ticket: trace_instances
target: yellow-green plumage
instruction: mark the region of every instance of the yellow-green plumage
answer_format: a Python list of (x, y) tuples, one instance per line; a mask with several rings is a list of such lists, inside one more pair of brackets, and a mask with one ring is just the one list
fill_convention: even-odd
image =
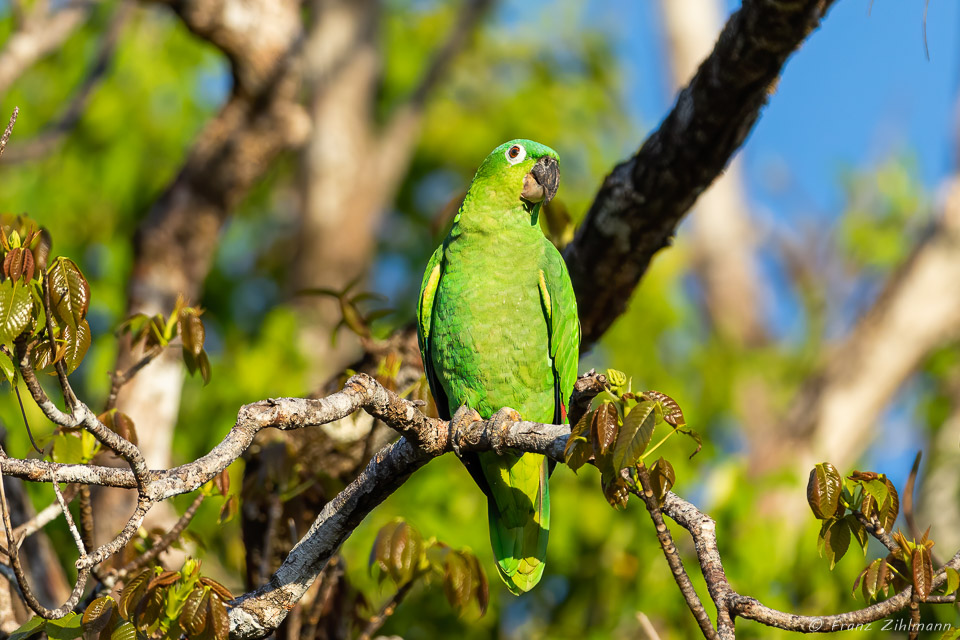
[[(442, 417), (449, 418), (462, 404), (471, 407), (487, 419), (503, 406), (515, 409), (527, 420), (549, 423), (566, 420), (566, 407), (575, 381), (580, 332), (572, 286), (561, 256), (540, 230), (537, 218), (541, 199), (552, 197), (558, 178), (556, 152), (529, 140), (514, 140), (495, 149), (480, 166), (448, 236), (433, 255), (425, 272), (419, 300), (419, 340), (425, 371)], [(488, 453), (462, 456), (468, 469), (488, 496), (491, 541), (501, 577), (513, 593), (527, 591), (538, 582), (543, 572), (550, 518), (548, 464), (543, 456), (530, 454), (520, 456)]]

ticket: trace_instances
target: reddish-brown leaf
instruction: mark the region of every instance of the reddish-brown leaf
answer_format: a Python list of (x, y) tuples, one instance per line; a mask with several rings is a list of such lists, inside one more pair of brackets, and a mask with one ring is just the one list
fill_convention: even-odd
[(109, 596), (102, 596), (92, 601), (84, 611), (81, 621), (82, 628), (85, 634), (96, 634), (102, 631), (109, 623), (117, 608), (116, 602)]
[(188, 636), (193, 637), (200, 635), (206, 627), (208, 612), (208, 601), (210, 597), (210, 589), (197, 586), (190, 594), (187, 598), (181, 611), (179, 623), (186, 632)]
[(227, 602), (233, 599), (233, 595), (225, 586), (213, 579), (208, 577), (200, 577), (199, 582), (204, 585), (209, 587), (221, 600)]
[(618, 413), (616, 407), (611, 402), (604, 402), (594, 413), (591, 428), (591, 434), (594, 451), (601, 456), (606, 456), (616, 438), (618, 430)]
[(913, 550), (912, 569), (912, 576), (914, 589), (921, 601), (926, 599), (932, 589), (933, 575), (932, 557), (929, 549), (924, 546), (920, 546)]
[(816, 465), (810, 474), (807, 489), (807, 497), (808, 503), (815, 516), (819, 519), (824, 519), (832, 517), (836, 514), (842, 489), (842, 479), (834, 466), (827, 461)]

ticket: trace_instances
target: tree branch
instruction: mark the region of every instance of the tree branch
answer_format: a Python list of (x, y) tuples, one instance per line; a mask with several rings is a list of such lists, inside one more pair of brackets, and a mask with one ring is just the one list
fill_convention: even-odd
[[(230, 611), (231, 637), (237, 640), (258, 637), (272, 633), (367, 514), (407, 480), (410, 475), (433, 458), (452, 451), (513, 451), (539, 453), (561, 462), (570, 427), (499, 419), (481, 420), (477, 414), (458, 421), (447, 422), (423, 416), (413, 402), (401, 398), (364, 373), (351, 377), (343, 390), (322, 399), (269, 399), (242, 407), (232, 430), (212, 452), (196, 461), (171, 470), (148, 472), (142, 479), (140, 504), (122, 533), (111, 543), (77, 561), (84, 582), (90, 567), (117, 551), (136, 529), (144, 513), (156, 501), (197, 488), (238, 457), (265, 426), (288, 430), (332, 423), (361, 408), (405, 436), (378, 453), (356, 479), (324, 507), (308, 531), (264, 586), (236, 598)], [(710, 518), (672, 492), (667, 494), (661, 507), (650, 503), (649, 483), (645, 481), (644, 495), (667, 557), (706, 637), (733, 638), (733, 618), (738, 615), (771, 626), (800, 631), (829, 630), (830, 625), (866, 623), (907, 607), (912, 596), (909, 588), (885, 601), (858, 611), (832, 616), (798, 616), (770, 609), (754, 599), (736, 593), (727, 580), (717, 546), (715, 523)], [(60, 465), (40, 460), (23, 460), (0, 456), (0, 471), (35, 481), (77, 481), (133, 488), (138, 484), (132, 470), (80, 465)], [(702, 603), (683, 586), (691, 587), (660, 515), (660, 510), (690, 532), (711, 598), (717, 606), (719, 625), (715, 633), (703, 622)], [(45, 616), (63, 615), (70, 608), (66, 605), (55, 611), (44, 609), (34, 600), (29, 605)], [(21, 588), (28, 595), (14, 550), (13, 566)], [(932, 581), (935, 590), (947, 579), (943, 568)], [(7, 508), (3, 509), (6, 533), (13, 540)], [(83, 588), (79, 583), (68, 605), (73, 606)], [(960, 551), (946, 566), (960, 568)], [(584, 384), (585, 393), (596, 393), (592, 384)], [(941, 597), (929, 602), (950, 601)]]
[(640, 482), (640, 491), (635, 492), (643, 501), (654, 523), (659, 542), (679, 588), (686, 601), (704, 636), (708, 640), (712, 640), (719, 637), (686, 571), (670, 532), (663, 519), (659, 503), (652, 490), (649, 474), (645, 467), (639, 466), (638, 475)]
[(655, 253), (668, 244), (682, 216), (724, 168), (750, 132), (788, 57), (817, 26), (831, 5), (833, 0), (807, 0), (783, 3), (772, 0), (745, 0), (741, 9), (729, 19), (711, 55), (701, 65), (695, 77), (679, 95), (675, 106), (634, 157), (618, 165), (606, 178), (575, 237), (563, 253), (576, 291), (582, 331), (582, 349), (589, 349), (624, 310), (631, 295)]

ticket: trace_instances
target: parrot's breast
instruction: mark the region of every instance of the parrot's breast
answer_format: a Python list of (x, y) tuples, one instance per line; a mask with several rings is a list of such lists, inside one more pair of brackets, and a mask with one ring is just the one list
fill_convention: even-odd
[(431, 341), (431, 356), (437, 376), (447, 395), (451, 414), (465, 403), (486, 418), (505, 405), (519, 411), (524, 419), (541, 422), (553, 422), (555, 400), (553, 367), (549, 352), (549, 336), (538, 287), (541, 242), (524, 246), (503, 242), (472, 243), (461, 240), (446, 247), (444, 273), (436, 294)]

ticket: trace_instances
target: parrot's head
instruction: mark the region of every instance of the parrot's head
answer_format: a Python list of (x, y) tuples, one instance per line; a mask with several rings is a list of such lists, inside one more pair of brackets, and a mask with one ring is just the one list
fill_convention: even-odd
[(503, 201), (504, 205), (513, 206), (519, 200), (531, 207), (536, 204), (549, 202), (556, 194), (559, 184), (559, 156), (554, 150), (542, 144), (529, 140), (517, 139), (504, 143), (493, 150), (479, 167), (471, 189), (475, 186), (480, 186), (485, 189), (488, 196)]

